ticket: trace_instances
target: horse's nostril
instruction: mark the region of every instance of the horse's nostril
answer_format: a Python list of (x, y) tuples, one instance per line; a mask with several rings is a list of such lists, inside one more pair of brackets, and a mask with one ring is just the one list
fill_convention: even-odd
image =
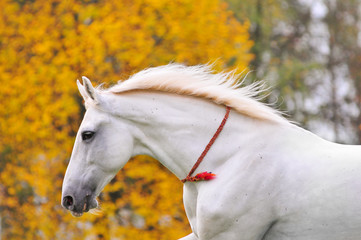
[(74, 202), (73, 197), (69, 196), (65, 196), (63, 199), (63, 206), (67, 209), (71, 210), (72, 206), (73, 208)]

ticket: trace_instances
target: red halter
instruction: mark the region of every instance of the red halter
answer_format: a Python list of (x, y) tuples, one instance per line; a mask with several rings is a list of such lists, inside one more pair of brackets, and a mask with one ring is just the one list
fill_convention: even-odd
[(217, 138), (223, 129), (223, 128), (227, 121), (231, 108), (227, 106), (226, 109), (226, 113), (221, 123), (216, 132), (196, 162), (189, 173), (188, 173), (187, 177), (180, 181), (184, 183), (188, 181), (192, 182), (201, 181), (205, 181), (214, 179), (216, 175), (210, 172), (203, 172), (198, 174), (194, 177), (191, 177), (191, 176), (200, 164)]

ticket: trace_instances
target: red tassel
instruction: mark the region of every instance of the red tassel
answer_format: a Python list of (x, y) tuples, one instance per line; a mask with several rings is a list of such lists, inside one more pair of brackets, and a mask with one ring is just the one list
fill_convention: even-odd
[(204, 172), (196, 174), (196, 176), (192, 177), (187, 176), (185, 179), (181, 180), (183, 183), (189, 181), (189, 182), (206, 181), (211, 180), (216, 178), (216, 174), (214, 174), (210, 172)]
[(194, 182), (199, 181), (206, 181), (214, 179), (216, 176), (217, 175), (210, 172), (201, 172), (203, 173), (198, 173), (195, 177), (191, 177), (185, 180), (188, 181)]
[(199, 180), (197, 181), (206, 180), (211, 180), (215, 178), (216, 174), (214, 174), (210, 172), (201, 172), (203, 173), (199, 173), (194, 177), (197, 179)]

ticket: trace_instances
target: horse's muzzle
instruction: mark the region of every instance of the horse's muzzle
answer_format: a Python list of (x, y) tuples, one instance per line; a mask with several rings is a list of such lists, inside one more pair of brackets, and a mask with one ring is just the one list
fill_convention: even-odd
[(85, 195), (78, 194), (80, 195), (75, 197), (75, 196), (71, 194), (63, 194), (65, 195), (62, 200), (62, 205), (63, 207), (71, 212), (73, 216), (80, 217), (84, 212), (88, 212), (89, 210), (97, 207), (98, 203), (94, 196), (90, 194), (83, 194)]

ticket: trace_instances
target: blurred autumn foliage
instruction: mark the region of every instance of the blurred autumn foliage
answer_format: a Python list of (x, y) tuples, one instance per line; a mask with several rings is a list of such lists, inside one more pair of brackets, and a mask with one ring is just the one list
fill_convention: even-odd
[(177, 239), (191, 232), (182, 205), (182, 184), (154, 160), (142, 155), (132, 160), (126, 166), (106, 188), (100, 198), (102, 212), (98, 215), (85, 214), (82, 218), (74, 218), (60, 207), (62, 179), (71, 153), (72, 144), (84, 110), (74, 81), (83, 74), (98, 83), (106, 82), (110, 84), (146, 67), (165, 64), (171, 61), (193, 64), (205, 63), (217, 60), (216, 67), (245, 69), (252, 57), (248, 50), (253, 46), (248, 34), (249, 23), (237, 21), (225, 2), (218, 0), (178, 0), (174, 1), (162, 0), (64, 0), (0, 0), (0, 181), (0, 239)]

